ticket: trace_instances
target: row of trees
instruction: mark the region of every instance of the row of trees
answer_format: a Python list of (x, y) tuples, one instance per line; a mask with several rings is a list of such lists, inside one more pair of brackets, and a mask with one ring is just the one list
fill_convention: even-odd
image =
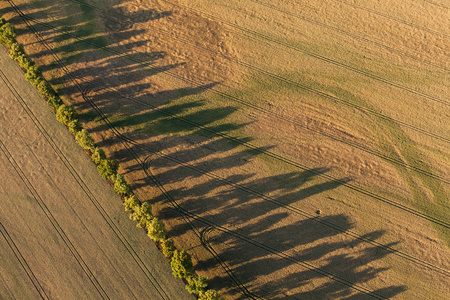
[(24, 70), (26, 79), (35, 86), (47, 103), (56, 113), (57, 120), (66, 125), (78, 144), (91, 156), (92, 161), (96, 164), (99, 174), (113, 185), (115, 191), (123, 200), (125, 210), (131, 212), (130, 219), (137, 221), (137, 227), (143, 228), (151, 239), (160, 245), (164, 256), (170, 261), (173, 275), (185, 280), (187, 290), (202, 300), (216, 300), (223, 299), (218, 292), (207, 288), (206, 277), (194, 276), (194, 268), (191, 255), (185, 250), (181, 251), (177, 250), (172, 239), (167, 239), (167, 233), (163, 222), (153, 215), (150, 203), (146, 202), (141, 204), (122, 174), (118, 174), (119, 164), (117, 160), (108, 159), (104, 151), (96, 146), (93, 138), (82, 126), (78, 121), (78, 114), (73, 106), (65, 104), (42, 75), (42, 71), (25, 52), (23, 45), (17, 42), (15, 29), (1, 17), (0, 20), (0, 43), (8, 47), (10, 57), (16, 61)]

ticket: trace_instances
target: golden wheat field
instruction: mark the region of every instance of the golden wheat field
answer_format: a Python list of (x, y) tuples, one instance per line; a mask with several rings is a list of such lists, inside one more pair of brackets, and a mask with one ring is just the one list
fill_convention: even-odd
[(220, 291), (226, 299), (446, 299), (450, 293), (450, 146), (450, 3), (445, 0), (230, 0), (224, 1), (188, 0), (32, 0), (13, 0), (0, 2), (0, 12), (21, 32), (18, 38), (33, 59), (43, 66), (44, 73), (66, 102), (74, 104), (80, 113), (80, 120), (107, 153), (120, 161), (121, 170), (142, 202), (149, 201), (158, 217), (164, 220), (170, 238), (193, 255), (196, 273), (208, 277), (209, 286)]

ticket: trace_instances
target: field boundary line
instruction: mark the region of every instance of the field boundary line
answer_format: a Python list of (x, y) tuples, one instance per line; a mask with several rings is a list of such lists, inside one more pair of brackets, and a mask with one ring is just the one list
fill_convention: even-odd
[[(136, 263), (160, 295), (162, 299), (169, 299), (169, 298), (165, 291), (144, 263), (128, 241), (103, 208), (90, 190), (85, 182), (84, 182), (66, 157), (56, 145), (52, 138), (48, 134), (45, 129), (40, 123), (28, 107), (23, 99), (21, 99), (20, 103), (37, 127), (42, 133), (55, 152), (55, 154), (59, 156), (64, 164), (75, 180), (79, 185), (97, 210), (110, 227), (127, 250)], [(32, 26), (33, 25), (26, 23), (34, 33), (40, 42), (46, 47), (46, 44)], [(70, 73), (68, 70), (65, 70), (70, 78), (82, 93), (83, 91), (76, 80)], [(17, 13), (22, 17), (19, 10), (11, 0), (7, 1), (15, 8)], [(56, 57), (57, 64), (60, 60)], [(51, 52), (51, 48), (45, 47)], [(63, 65), (59, 67), (65, 68), (65, 66)]]
[[(450, 228), (450, 224), (421, 213), (413, 209), (406, 207), (405, 206), (381, 196), (372, 193), (362, 188), (351, 185), (347, 183), (342, 184), (356, 191), (381, 201), (387, 203), (404, 210), (409, 212), (415, 215), (447, 228)], [(109, 49), (106, 47), (98, 47), (107, 51), (109, 50), (113, 53), (118, 54), (123, 54), (123, 53)], [(66, 34), (73, 35), (69, 33), (62, 31), (55, 27), (49, 25), (49, 27)], [(133, 61), (142, 62), (138, 60), (134, 60), (129, 57), (125, 54), (123, 56)], [(300, 166), (301, 169), (305, 170), (309, 168), (303, 166)], [(327, 177), (330, 175), (323, 174), (319, 174), (319, 176), (323, 176)], [(260, 152), (263, 151), (260, 149), (250, 149)], [(289, 159), (284, 158), (283, 161), (288, 163)], [(38, 24), (42, 23), (46, 27), (44, 23), (37, 21), (33, 21)], [(328, 178), (326, 179), (337, 180), (334, 178)], [(28, 20), (31, 17), (25, 16)], [(78, 37), (76, 35), (75, 38), (82, 40)], [(127, 95), (123, 97), (129, 98)], [(276, 159), (276, 153), (274, 157)], [(291, 163), (296, 163), (291, 161)], [(232, 138), (236, 140), (238, 139)]]

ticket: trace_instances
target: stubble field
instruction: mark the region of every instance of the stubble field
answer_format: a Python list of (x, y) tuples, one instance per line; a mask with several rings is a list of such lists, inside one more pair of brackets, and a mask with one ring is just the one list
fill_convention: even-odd
[(276, 1), (256, 0), (206, 1), (118, 0), (88, 1), (62, 0), (51, 1), (2, 1), (1, 12), (22, 32), (19, 39), (34, 59), (44, 66), (44, 73), (58, 89), (64, 99), (76, 105), (83, 121), (99, 145), (121, 162), (121, 169), (141, 200), (151, 202), (157, 215), (163, 219), (177, 245), (193, 254), (198, 274), (210, 277), (209, 286), (220, 290), (227, 298), (302, 299), (444, 299), (449, 292), (449, 219), (450, 147), (449, 8), (445, 1), (356, 1), (344, 0)]

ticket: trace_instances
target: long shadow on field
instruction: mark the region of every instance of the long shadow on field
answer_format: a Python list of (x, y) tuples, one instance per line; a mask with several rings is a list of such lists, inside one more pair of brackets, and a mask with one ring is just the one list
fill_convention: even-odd
[[(219, 261), (229, 267), (236, 280), (224, 273), (209, 279), (210, 287), (219, 289), (238, 285), (232, 292), (243, 298), (242, 285), (261, 297), (269, 299), (324, 299), (328, 298), (359, 299), (366, 297), (364, 287), (386, 270), (381, 259), (388, 253), (361, 239), (380, 240), (385, 232), (373, 231), (358, 239), (345, 233), (355, 227), (348, 216), (315, 205), (317, 199), (348, 182), (350, 178), (325, 179), (322, 175), (332, 171), (321, 167), (302, 170), (287, 166), (266, 154), (268, 150), (276, 153), (277, 145), (262, 145), (257, 148), (247, 147), (249, 143), (257, 142), (241, 133), (248, 120), (232, 119), (239, 108), (222, 101), (209, 101), (209, 90), (216, 87), (218, 80), (203, 81), (199, 84), (187, 84), (182, 80), (191, 78), (181, 71), (187, 63), (168, 52), (152, 48), (152, 41), (130, 39), (146, 31), (135, 26), (169, 17), (173, 12), (152, 9), (130, 13), (121, 8), (111, 8), (100, 14), (70, 0), (65, 8), (52, 5), (47, 1), (37, 1), (42, 7), (29, 15), (42, 20), (47, 14), (56, 17), (47, 24), (34, 26), (69, 70), (68, 74), (55, 62), (42, 66), (47, 75), (55, 71), (52, 82), (60, 85), (59, 91), (82, 111), (81, 121), (95, 123), (89, 130), (101, 141), (97, 144), (115, 150), (110, 153), (128, 167), (120, 172), (133, 176), (132, 188), (137, 191), (153, 186), (151, 202), (160, 207), (156, 214), (167, 222), (170, 236), (176, 240), (193, 239), (193, 229), (202, 233), (202, 242), (216, 250), (216, 255), (199, 261), (197, 272), (217, 267)], [(388, 298), (403, 292), (406, 287), (379, 283), (376, 293)], [(48, 61), (51, 54), (47, 48), (41, 47), (30, 54), (35, 60)], [(166, 84), (153, 81), (154, 74), (174, 72), (174, 80)], [(110, 126), (120, 131), (135, 142), (120, 146), (123, 141), (111, 134)], [(175, 205), (191, 215), (190, 224), (180, 217)], [(105, 126), (92, 106), (98, 108), (111, 122)], [(74, 14), (66, 18), (61, 9), (73, 8)], [(23, 22), (16, 16), (10, 21), (15, 25)], [(21, 4), (20, 9), (29, 10), (33, 6)], [(71, 34), (65, 34), (55, 31), (54, 26)], [(158, 190), (156, 182), (164, 187), (164, 191)], [(179, 78), (184, 84), (174, 82)], [(221, 230), (207, 226), (212, 224)], [(96, 19), (102, 15), (103, 22)], [(151, 173), (143, 174), (142, 169)], [(22, 33), (30, 33), (28, 28)]]
[[(364, 288), (366, 283), (376, 279), (381, 273), (387, 270), (379, 260), (388, 254), (384, 249), (361, 241), (366, 240), (377, 241), (383, 236), (384, 232), (376, 231), (366, 234), (359, 239), (345, 234), (355, 226), (345, 214), (327, 215), (319, 209), (302, 208), (302, 201), (339, 187), (349, 180), (345, 178), (331, 181), (321, 180), (318, 176), (329, 171), (322, 168), (258, 178), (257, 174), (249, 173), (211, 178), (209, 173), (235, 168), (238, 163), (238, 167), (249, 167), (254, 158), (250, 153), (242, 151), (233, 155), (225, 156), (223, 160), (212, 159), (196, 163), (192, 163), (198, 158), (197, 149), (193, 149), (191, 154), (185, 153), (180, 156), (191, 158), (189, 166), (167, 162), (167, 157), (162, 156), (151, 160), (150, 167), (157, 180), (164, 185), (170, 197), (170, 201), (175, 201), (182, 209), (201, 218), (193, 222), (199, 231), (207, 231), (203, 239), (218, 252), (218, 256), (199, 263), (196, 270), (205, 270), (215, 266), (219, 260), (230, 266), (238, 283), (225, 276), (218, 276), (210, 280), (211, 286), (255, 285), (255, 281), (260, 283), (251, 292), (268, 299), (285, 298), (293, 299), (352, 298), (371, 298), (369, 294), (373, 290)], [(387, 287), (377, 290), (378, 297), (391, 297), (405, 290), (404, 286)], [(189, 226), (181, 224), (171, 228), (170, 237), (177, 237), (193, 229)], [(177, 217), (177, 213), (169, 208), (162, 212), (166, 220)], [(208, 231), (202, 219), (219, 226), (219, 230)], [(393, 247), (398, 243), (392, 243), (384, 246)], [(184, 188), (170, 188), (184, 184)], [(236, 287), (236, 295), (242, 291)], [(311, 281), (316, 287), (311, 288)]]

